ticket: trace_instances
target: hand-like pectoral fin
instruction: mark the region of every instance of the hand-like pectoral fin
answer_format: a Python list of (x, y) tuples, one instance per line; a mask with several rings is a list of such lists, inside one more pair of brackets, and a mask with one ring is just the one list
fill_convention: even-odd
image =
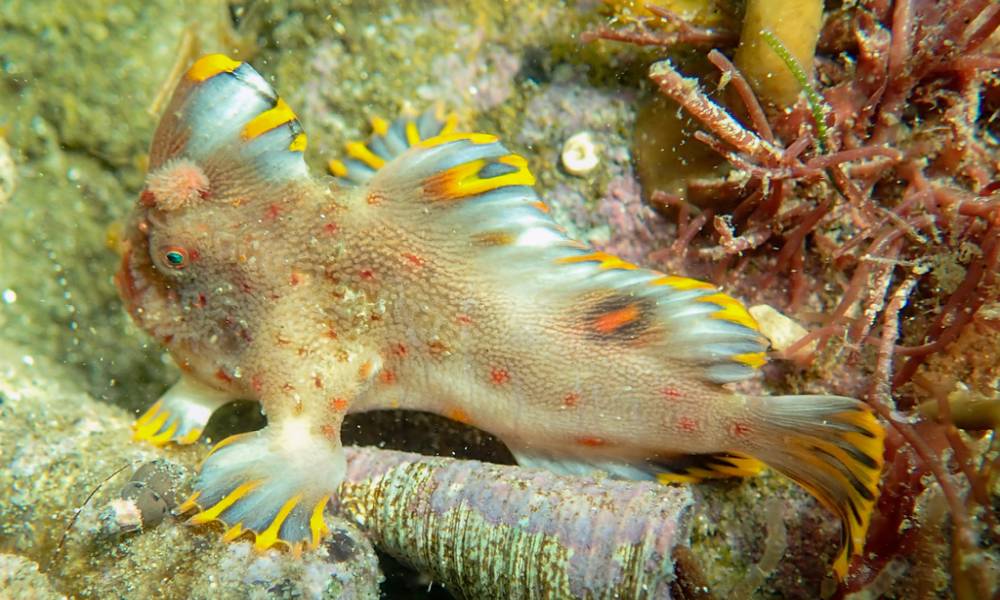
[(273, 424), (260, 431), (234, 436), (220, 442), (206, 459), (194, 484), (195, 493), (179, 508), (179, 512), (198, 511), (188, 521), (195, 525), (218, 521), (227, 528), (223, 540), (230, 541), (251, 532), (255, 539), (254, 548), (260, 552), (278, 544), (296, 552), (305, 547), (315, 548), (328, 530), (324, 518), (324, 511), (331, 495), (335, 493), (346, 469), (343, 451), (338, 441), (329, 440), (320, 430), (313, 431), (311, 423), (302, 420)]

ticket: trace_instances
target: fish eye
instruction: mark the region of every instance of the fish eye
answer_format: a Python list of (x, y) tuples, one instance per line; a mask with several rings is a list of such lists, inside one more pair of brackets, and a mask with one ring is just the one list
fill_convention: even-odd
[(167, 246), (162, 253), (164, 263), (171, 268), (178, 270), (185, 268), (188, 264), (189, 258), (187, 251), (183, 248), (178, 246)]

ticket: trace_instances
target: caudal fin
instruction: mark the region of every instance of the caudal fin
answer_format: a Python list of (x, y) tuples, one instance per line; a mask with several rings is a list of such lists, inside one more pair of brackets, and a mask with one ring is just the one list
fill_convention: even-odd
[(855, 399), (836, 396), (782, 396), (755, 398), (751, 403), (758, 425), (747, 452), (797, 482), (840, 517), (842, 525), (842, 543), (834, 564), (834, 570), (841, 579), (845, 576), (850, 558), (862, 552), (871, 514), (879, 492), (878, 485), (883, 464), (884, 431), (867, 405)]

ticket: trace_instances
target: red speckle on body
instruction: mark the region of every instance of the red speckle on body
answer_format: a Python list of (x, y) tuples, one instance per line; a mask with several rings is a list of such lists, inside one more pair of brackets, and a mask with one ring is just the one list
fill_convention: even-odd
[(144, 205), (142, 206), (150, 207), (154, 206), (156, 202), (156, 198), (154, 193), (147, 189), (141, 192), (140, 197), (140, 202)]
[(682, 431), (686, 433), (693, 433), (697, 431), (698, 427), (697, 421), (689, 417), (683, 416), (677, 419), (677, 427)]
[(750, 433), (751, 429), (750, 425), (748, 423), (737, 421), (732, 424), (730, 428), (731, 433), (735, 436), (740, 437), (744, 437)]
[(683, 396), (683, 393), (679, 390), (675, 388), (670, 387), (666, 387), (661, 390), (661, 394), (668, 399), (679, 398)]
[(380, 374), (380, 379), (383, 383), (387, 384), (391, 384), (395, 383), (396, 379), (395, 373), (390, 370), (383, 370)]
[(373, 280), (375, 276), (373, 271), (370, 269), (365, 269), (360, 271), (359, 275), (360, 275), (361, 279), (366, 280)]
[(195, 306), (202, 307), (206, 306), (207, 302), (207, 298), (205, 294), (204, 293), (200, 293), (199, 292), (197, 301)]
[(493, 383), (497, 385), (501, 385), (506, 383), (510, 381), (510, 376), (509, 372), (505, 369), (501, 368), (493, 368), (491, 371), (491, 379)]
[(251, 376), (250, 381), (251, 389), (256, 393), (261, 394), (263, 387), (263, 382), (260, 376), (256, 374)]
[(401, 343), (395, 343), (390, 349), (391, 354), (398, 357), (402, 357), (406, 356), (408, 351), (405, 345)]
[(468, 314), (461, 313), (456, 316), (456, 321), (460, 324), (465, 325), (469, 325), (473, 323), (472, 319)]
[(337, 412), (342, 412), (346, 410), (348, 406), (348, 402), (345, 398), (341, 398), (331, 398), (329, 401), (329, 407), (333, 410)]
[(314, 386), (318, 389), (322, 389), (323, 387), (323, 381), (320, 375), (316, 374), (315, 376), (314, 374)]
[(189, 260), (190, 261), (192, 262), (197, 260), (200, 258), (200, 254), (197, 249), (191, 249), (188, 254)]
[(598, 447), (606, 445), (607, 443), (605, 439), (598, 437), (584, 436), (576, 438), (575, 442), (579, 445), (590, 447)]
[(421, 257), (415, 254), (411, 253), (404, 253), (403, 255), (406, 260), (411, 264), (416, 267), (423, 267), (425, 264), (425, 260)]
[(580, 399), (579, 395), (574, 393), (569, 393), (563, 398), (562, 403), (563, 407), (571, 408), (577, 406)]
[(289, 280), (291, 285), (294, 286), (298, 285), (301, 281), (301, 276), (297, 271), (293, 271), (290, 276)]
[(330, 339), (337, 339), (338, 336), (336, 332), (332, 327), (328, 327), (325, 332), (325, 336)]
[(282, 386), (282, 390), (287, 393), (290, 393), (295, 391), (295, 386), (289, 382), (287, 382)]
[(264, 215), (264, 219), (269, 221), (277, 219), (281, 212), (281, 209), (279, 205), (272, 203), (266, 208)]
[(221, 367), (215, 372), (214, 376), (218, 379), (227, 383), (232, 383), (232, 379)]
[(338, 226), (335, 222), (331, 222), (324, 225), (322, 231), (323, 236), (327, 237), (332, 236), (336, 234), (338, 230)]

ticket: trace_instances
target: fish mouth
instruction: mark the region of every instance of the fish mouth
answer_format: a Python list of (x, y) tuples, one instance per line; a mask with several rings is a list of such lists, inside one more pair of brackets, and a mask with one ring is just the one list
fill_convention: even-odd
[(114, 282), (125, 309), (139, 327), (155, 337), (159, 337), (155, 315), (163, 313), (169, 298), (157, 284), (157, 274), (154, 267), (149, 260), (143, 260), (144, 240), (137, 240), (132, 237), (122, 241), (122, 256), (120, 265), (114, 277)]
[(138, 294), (138, 289), (135, 277), (131, 267), (132, 243), (126, 239), (122, 244), (121, 262), (119, 268), (114, 276), (114, 282), (126, 309), (133, 318), (137, 318), (135, 313), (136, 301)]

